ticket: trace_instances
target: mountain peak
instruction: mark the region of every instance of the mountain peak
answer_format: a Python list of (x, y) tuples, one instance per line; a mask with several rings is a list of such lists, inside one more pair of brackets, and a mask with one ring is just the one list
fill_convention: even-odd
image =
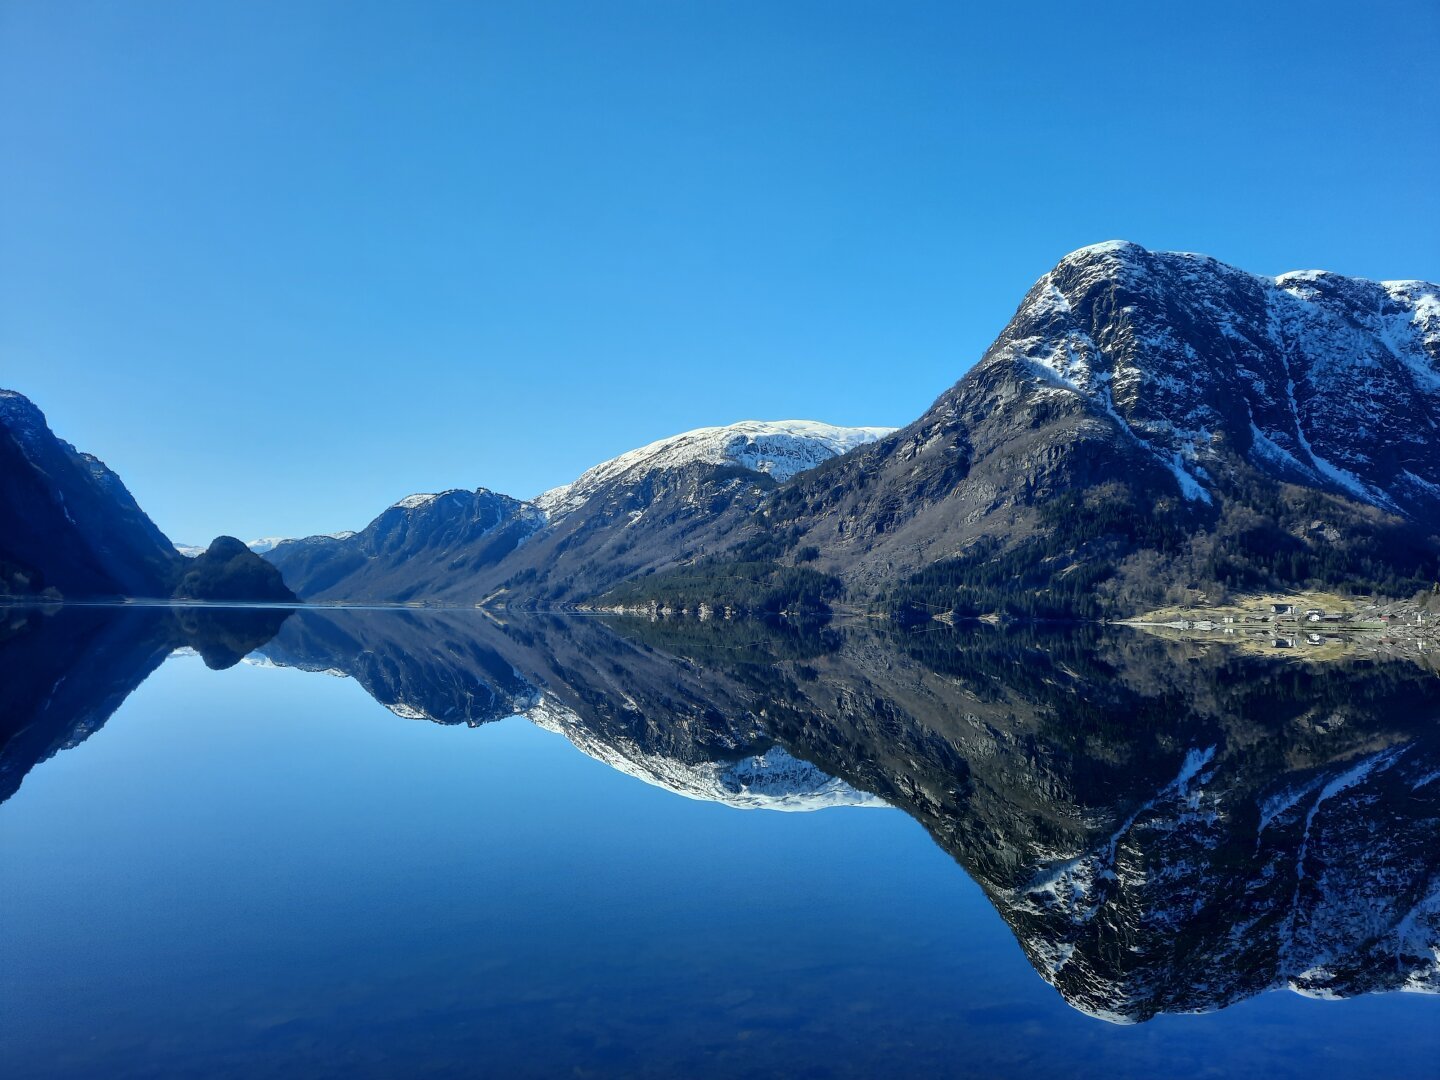
[(1110, 240), (1084, 246), (1071, 252), (1062, 258), (1061, 264), (1105, 258), (1132, 258), (1149, 254), (1148, 250), (1136, 243), (1125, 240)]
[(696, 463), (715, 465), (734, 464), (780, 482), (866, 443), (876, 441), (895, 429), (884, 427), (844, 427), (813, 420), (741, 421), (729, 425), (699, 428), (656, 441), (594, 466), (573, 482), (543, 493), (534, 502), (555, 521), (576, 510), (604, 486), (621, 479), (633, 480), (658, 471), (677, 469)]

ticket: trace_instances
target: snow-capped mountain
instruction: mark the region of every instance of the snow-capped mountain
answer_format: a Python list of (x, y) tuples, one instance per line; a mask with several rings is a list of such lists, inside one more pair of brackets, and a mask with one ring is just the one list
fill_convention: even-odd
[[(417, 493), (397, 502), (359, 534), (338, 540), (316, 537), (284, 542), (266, 554), (303, 598), (430, 601), (474, 603), (501, 594), (513, 601), (579, 599), (633, 574), (701, 550), (750, 514), (778, 483), (883, 436), (889, 429), (840, 427), (812, 421), (747, 422), (697, 430), (658, 441), (596, 466), (571, 483), (525, 503), (487, 492)], [(446, 523), (453, 521), (453, 506), (479, 498), (484, 493), (486, 528), (456, 534)]]
[[(252, 552), (263, 555), (291, 538), (285, 537), (265, 537), (251, 540), (245, 543)], [(355, 534), (352, 531), (328, 534), (332, 539), (344, 539)]]
[(1261, 277), (1198, 254), (1150, 252), (1132, 243), (1110, 242), (1074, 251), (1038, 280), (980, 362), (905, 429), (843, 428), (811, 421), (747, 422), (683, 433), (620, 455), (530, 502), (510, 505), (517, 524), (501, 545), (428, 535), (429, 510), (457, 493), (411, 496), (386, 513), (412, 516), (411, 541), (429, 554), (417, 561), (400, 548), (359, 554), (361, 539), (283, 543), (269, 554), (303, 597), (529, 605), (592, 601), (627, 581), (626, 603), (666, 602), (667, 570), (688, 581), (702, 562), (706, 593), (723, 603), (716, 562), (762, 560), (769, 585), (801, 560), (860, 603), (878, 597), (906, 612), (1008, 610), (1023, 595), (1026, 614), (1089, 615), (1148, 610), (1176, 588), (1202, 593), (1327, 585), (1406, 595), (1440, 578), (1440, 288), (1421, 281), (1374, 282), (1313, 270)]
[[(1154, 252), (1116, 241), (1078, 250), (1039, 279), (981, 360), (916, 422), (809, 478), (803, 474), (788, 484), (782, 520), (800, 530), (828, 566), (862, 592), (878, 591), (936, 563), (961, 557), (987, 560), (1031, 546), (977, 603), (994, 604), (1001, 592), (1054, 592), (1043, 566), (1115, 583), (1116, 603), (1141, 604), (1144, 582), (1238, 584), (1258, 588), (1317, 581), (1410, 589), (1435, 572), (1440, 511), (1440, 287), (1425, 282), (1372, 282), (1313, 270), (1263, 278), (1198, 254)], [(972, 590), (991, 586), (961, 567), (948, 578)], [(1042, 566), (1025, 581), (1019, 571)]]
[(1320, 271), (1298, 271), (1267, 279), (1198, 254), (1149, 252), (1131, 243), (1111, 242), (1073, 252), (1036, 284), (984, 363), (1030, 368), (1057, 393), (1078, 395), (1094, 410), (1112, 419), (1121, 435), (1174, 475), (1179, 491), (1188, 499), (1209, 500), (1220, 445), (1247, 458), (1252, 465), (1278, 478), (1331, 490), (1384, 509), (1431, 521), (1440, 516), (1440, 456), (1432, 451), (1440, 415), (1440, 286), (1420, 281), (1373, 282)]
[[(273, 550), (282, 543), (290, 542), (292, 538), (280, 537), (268, 537), (256, 539), (246, 542), (246, 547), (253, 552), (262, 555)], [(180, 543), (176, 543), (174, 547), (182, 555), (188, 558), (194, 558), (206, 551), (206, 546)], [(325, 535), (321, 538), (342, 540), (356, 534), (352, 531), (345, 531)]]
[(766, 475), (779, 482), (890, 433), (894, 429), (879, 427), (843, 427), (807, 420), (745, 421), (725, 426), (700, 428), (662, 439), (592, 467), (571, 483), (545, 492), (534, 501), (556, 524), (613, 484), (636, 484), (653, 473), (678, 470), (692, 464), (731, 465)]

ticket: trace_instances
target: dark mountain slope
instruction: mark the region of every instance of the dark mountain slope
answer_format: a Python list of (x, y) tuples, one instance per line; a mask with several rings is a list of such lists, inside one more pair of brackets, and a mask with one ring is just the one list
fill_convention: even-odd
[(233, 537), (222, 536), (215, 539), (205, 551), (184, 563), (174, 593), (175, 598), (201, 600), (237, 600), (276, 602), (292, 602), (297, 598), (284, 584), (280, 572), (252, 551), (241, 541)]
[(179, 557), (168, 540), (143, 512), (118, 477), (97, 458), (80, 452), (51, 433), (40, 410), (18, 392), (0, 390), (0, 560), (26, 574), (27, 584), (11, 579), (10, 588), (18, 592), (38, 592), (49, 586), (68, 596), (97, 595), (169, 596)]

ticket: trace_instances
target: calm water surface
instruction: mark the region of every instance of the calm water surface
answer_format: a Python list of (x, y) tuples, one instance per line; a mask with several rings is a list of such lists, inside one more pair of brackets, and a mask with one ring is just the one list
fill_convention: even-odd
[[(478, 614), (302, 613), (272, 624), (185, 625), (166, 612), (64, 612), (14, 620), (0, 648), (7, 741), (0, 759), (0, 1027), (5, 1076), (775, 1076), (1434, 1077), (1440, 1046), (1436, 989), (1437, 889), (1435, 674), (1410, 661), (1281, 667), (1171, 642), (934, 636), (918, 646), (869, 632), (610, 626), (591, 620), (494, 623)], [(1297, 981), (1311, 996), (1266, 987)]]

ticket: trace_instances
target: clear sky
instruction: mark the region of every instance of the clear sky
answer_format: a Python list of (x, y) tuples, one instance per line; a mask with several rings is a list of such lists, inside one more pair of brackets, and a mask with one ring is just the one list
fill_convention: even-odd
[(482, 486), (527, 498), (618, 452), (688, 428), (749, 418), (899, 425), (914, 418), (978, 358), (1034, 280), (1071, 249), (1108, 238), (1210, 254), (1259, 273), (1318, 267), (1369, 277), (1440, 279), (1440, 11), (1436, 3), (987, 4), (762, 0), (747, 2), (434, 3), (0, 0), (0, 384), (34, 397), (58, 433), (109, 461), (166, 533), (183, 541), (355, 529), (408, 492)]

